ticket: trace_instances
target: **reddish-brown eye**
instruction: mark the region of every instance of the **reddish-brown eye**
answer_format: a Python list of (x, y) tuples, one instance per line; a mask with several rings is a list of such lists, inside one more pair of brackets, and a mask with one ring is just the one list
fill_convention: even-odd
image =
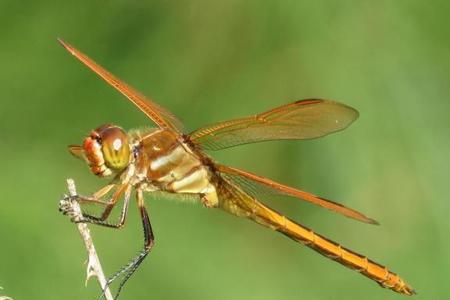
[(128, 137), (124, 131), (119, 127), (111, 125), (104, 125), (95, 130), (95, 132), (97, 135), (95, 138), (101, 146), (101, 150), (103, 154), (104, 161), (106, 166), (111, 169), (116, 171), (121, 170), (128, 166), (130, 158), (130, 147)]

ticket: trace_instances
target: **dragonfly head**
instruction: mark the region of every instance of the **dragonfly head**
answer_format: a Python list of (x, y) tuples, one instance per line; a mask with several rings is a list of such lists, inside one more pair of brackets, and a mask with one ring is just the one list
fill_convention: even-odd
[(127, 135), (122, 128), (110, 124), (106, 124), (99, 127), (91, 132), (89, 136), (85, 138), (82, 146), (69, 146), (69, 151), (76, 156), (85, 159), (89, 165), (92, 172), (101, 177), (105, 177), (116, 173), (126, 168), (130, 162), (131, 152), (131, 146)]

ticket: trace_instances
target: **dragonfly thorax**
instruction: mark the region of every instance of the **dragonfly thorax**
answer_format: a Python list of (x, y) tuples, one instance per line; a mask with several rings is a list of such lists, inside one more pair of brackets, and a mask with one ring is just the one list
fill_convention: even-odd
[(136, 175), (152, 186), (152, 189), (160, 190), (172, 193), (189, 194), (198, 194), (202, 196), (202, 201), (209, 206), (217, 206), (217, 197), (215, 188), (211, 182), (211, 175), (210, 166), (202, 161), (201, 157), (191, 149), (189, 145), (173, 132), (169, 130), (162, 129), (149, 132), (140, 136), (136, 158), (134, 162), (136, 169)]
[(127, 135), (122, 128), (111, 124), (107, 124), (99, 127), (91, 132), (89, 136), (84, 139), (83, 146), (84, 154), (92, 172), (96, 175), (103, 177), (118, 173), (127, 167), (130, 161), (131, 150), (130, 143)]

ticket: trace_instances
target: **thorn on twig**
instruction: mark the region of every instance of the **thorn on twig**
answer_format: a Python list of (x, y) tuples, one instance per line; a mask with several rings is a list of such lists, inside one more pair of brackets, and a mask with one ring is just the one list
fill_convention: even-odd
[[(83, 240), (88, 253), (86, 276), (85, 284), (87, 285), (87, 283), (90, 278), (95, 276), (100, 284), (104, 293), (106, 300), (114, 300), (109, 288), (97, 254), (93, 242), (90, 232), (86, 224), (77, 222), (76, 224), (79, 232)], [(75, 222), (82, 219), (83, 217), (81, 209), (77, 201), (77, 193), (75, 183), (73, 179), (67, 179), (67, 184), (69, 192), (69, 196), (62, 199), (59, 204), (59, 209), (63, 214), (67, 215)], [(7, 300), (5, 299), (0, 299), (1, 300)]]

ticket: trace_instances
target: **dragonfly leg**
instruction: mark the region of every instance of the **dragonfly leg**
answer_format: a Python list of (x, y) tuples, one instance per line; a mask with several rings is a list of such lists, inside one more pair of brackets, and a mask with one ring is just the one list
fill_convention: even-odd
[[(82, 195), (66, 196), (63, 200), (68, 200), (72, 199), (77, 201), (80, 204), (92, 204), (106, 206), (111, 202), (111, 199), (110, 199), (106, 201), (102, 200), (101, 198), (105, 196), (116, 184), (108, 184), (93, 194), (89, 196)], [(64, 208), (60, 208), (61, 211), (64, 211)]]
[[(144, 201), (141, 189), (137, 189), (136, 194), (138, 205), (140, 212), (144, 234), (144, 246), (140, 253), (126, 265), (119, 270), (113, 275), (109, 278), (107, 282), (107, 287), (116, 279), (121, 275), (125, 273), (124, 277), (120, 283), (114, 299), (117, 299), (123, 287), (128, 280), (138, 268), (150, 251), (154, 244), (154, 237), (149, 217), (146, 209), (144, 205)], [(104, 289), (102, 293), (99, 298), (99, 299), (104, 296)]]
[[(100, 217), (84, 213), (82, 218), (73, 220), (76, 223), (90, 223), (107, 227), (112, 228), (122, 228), (125, 222), (128, 209), (129, 201), (131, 190), (131, 185), (126, 184), (119, 186), (109, 201), (105, 202), (94, 196), (89, 197), (77, 195), (76, 197), (72, 197), (77, 201), (81, 203), (92, 203), (104, 205), (105, 209)], [(125, 191), (124, 204), (119, 219), (117, 223), (110, 223), (106, 221), (112, 209), (116, 204)], [(61, 208), (59, 209), (65, 214), (69, 213)]]
[(86, 222), (94, 224), (111, 228), (119, 229), (123, 227), (125, 222), (128, 210), (131, 191), (131, 187), (129, 184), (126, 188), (124, 198), (124, 202), (119, 219), (116, 223), (111, 223), (106, 221), (106, 220), (110, 213), (113, 207), (114, 207), (123, 191), (118, 194), (117, 197), (113, 197), (111, 201), (107, 203), (104, 211), (101, 217), (98, 217), (83, 213), (83, 219), (76, 222)]
[(83, 197), (82, 201), (87, 202), (92, 202), (96, 203), (100, 202), (103, 204), (107, 203), (101, 200), (101, 198), (102, 198), (116, 186), (116, 184), (112, 183), (103, 187), (96, 192), (91, 195), (93, 196), (83, 196), (82, 199)]

